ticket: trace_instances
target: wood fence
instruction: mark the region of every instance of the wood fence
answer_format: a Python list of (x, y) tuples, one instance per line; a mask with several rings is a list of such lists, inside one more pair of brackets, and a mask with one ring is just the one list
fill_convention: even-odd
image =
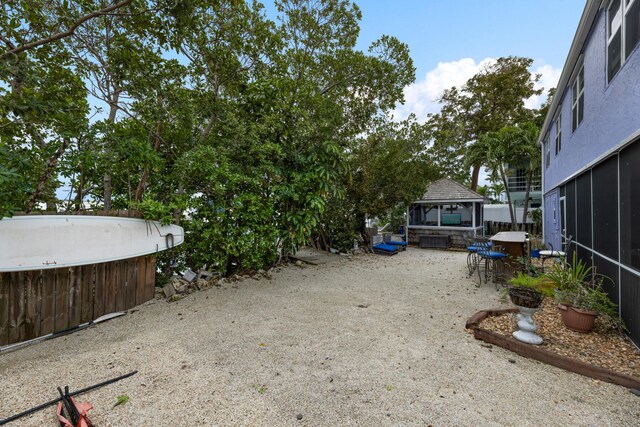
[[(0, 273), (0, 346), (16, 343), (65, 330), (93, 320), (105, 314), (126, 310), (154, 298), (156, 261), (155, 255), (150, 255), (104, 263), (52, 269)], [(69, 214), (129, 217), (140, 218), (136, 211), (82, 211)], [(58, 214), (55, 212), (35, 212), (28, 215), (49, 214)]]
[(155, 256), (143, 256), (105, 263), (53, 269), (0, 273), (0, 345), (13, 344), (77, 326), (109, 313), (126, 310), (154, 298), (156, 261)]
[(504, 231), (524, 231), (528, 232), (531, 236), (542, 236), (542, 227), (534, 223), (528, 223), (524, 224), (524, 230), (520, 230), (523, 224), (518, 224), (518, 230), (512, 230), (512, 224), (507, 222), (485, 221), (485, 233), (487, 236), (491, 236), (499, 232)]

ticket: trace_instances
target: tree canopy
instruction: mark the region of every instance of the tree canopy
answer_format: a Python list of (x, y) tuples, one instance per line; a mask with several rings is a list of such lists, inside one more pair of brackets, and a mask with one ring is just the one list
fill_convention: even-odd
[[(278, 0), (276, 20), (268, 18), (260, 2), (183, 0), (177, 2), (129, 0), (119, 2), (56, 0), (2, 3), (0, 21), (0, 185), (0, 210), (1, 215), (44, 208), (71, 211), (88, 209), (139, 209), (150, 219), (181, 221), (188, 233), (182, 259), (195, 269), (206, 264), (227, 272), (235, 268), (258, 269), (274, 260), (278, 251), (288, 251), (316, 236), (341, 236), (342, 247), (361, 229), (360, 220), (418, 196), (430, 179), (423, 127), (412, 120), (392, 124), (388, 112), (403, 99), (403, 88), (414, 81), (415, 71), (407, 46), (392, 36), (383, 35), (365, 51), (355, 49), (361, 13), (356, 4), (347, 0)], [(358, 219), (351, 223), (337, 220), (345, 215)]]
[[(536, 89), (535, 84), (539, 79), (540, 75), (532, 75), (529, 69), (533, 59), (511, 56), (500, 58), (487, 65), (460, 88), (453, 87), (445, 91), (440, 99), (441, 111), (431, 117), (430, 123), (434, 142), (432, 150), (437, 155), (446, 174), (459, 179), (468, 175), (466, 156), (468, 151), (485, 135), (491, 132), (498, 132), (501, 128), (535, 120), (537, 111), (526, 108), (524, 101), (531, 96), (541, 94), (543, 89)], [(482, 155), (482, 150), (475, 150), (471, 176), (471, 190), (477, 189), (480, 168), (487, 162)]]

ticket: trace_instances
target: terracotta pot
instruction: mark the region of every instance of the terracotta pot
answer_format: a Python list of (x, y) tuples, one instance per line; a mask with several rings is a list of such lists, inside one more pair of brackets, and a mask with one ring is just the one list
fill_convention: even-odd
[(564, 324), (568, 329), (578, 332), (585, 333), (590, 332), (593, 327), (597, 314), (596, 312), (584, 310), (570, 306), (559, 304), (558, 307), (561, 313), (561, 317)]

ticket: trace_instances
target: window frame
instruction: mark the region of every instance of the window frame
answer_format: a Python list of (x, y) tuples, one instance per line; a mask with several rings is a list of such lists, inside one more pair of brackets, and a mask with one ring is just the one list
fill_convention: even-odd
[[(612, 33), (610, 18), (613, 1), (609, 1), (606, 11), (606, 28), (605, 32), (606, 46), (606, 65), (607, 83), (611, 82), (619, 72), (629, 57), (640, 43), (640, 39), (636, 41), (635, 45), (629, 49), (627, 49), (627, 39), (626, 32), (628, 14), (634, 5), (635, 7), (640, 0), (620, 0), (620, 14), (621, 14), (619, 26), (616, 27), (616, 33)], [(620, 63), (616, 71), (609, 75), (609, 65), (610, 57), (609, 53), (612, 42), (615, 38), (618, 31), (620, 32)]]
[[(584, 92), (585, 88), (584, 79), (584, 63), (580, 67), (573, 84), (572, 85), (572, 132), (575, 132), (580, 125), (584, 119)], [(579, 104), (582, 99), (582, 108)]]
[(550, 151), (550, 138), (548, 132), (544, 140), (545, 152), (545, 169), (549, 167), (551, 158)]
[(561, 118), (562, 118), (562, 114), (560, 111), (554, 121), (555, 125), (555, 154), (557, 157), (561, 150), (562, 140), (562, 131), (561, 127), (562, 123)]
[[(623, 17), (624, 44), (623, 48), (624, 48), (625, 61), (632, 53), (635, 49), (640, 43), (640, 37), (636, 40), (634, 45), (627, 49), (627, 19), (630, 12), (633, 6), (638, 6), (639, 0), (625, 0)], [(637, 17), (640, 18), (640, 12)]]

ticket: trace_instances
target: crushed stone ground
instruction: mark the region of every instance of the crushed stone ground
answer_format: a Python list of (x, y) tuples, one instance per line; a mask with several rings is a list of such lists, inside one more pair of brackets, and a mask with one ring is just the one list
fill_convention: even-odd
[[(455, 426), (635, 426), (640, 418), (640, 398), (622, 387), (604, 383), (521, 357), (499, 347), (487, 348), (464, 330), (465, 320), (478, 310), (500, 307), (499, 294), (490, 283), (477, 288), (466, 276), (466, 253), (411, 249), (392, 257), (365, 255), (317, 266), (289, 267), (273, 274), (271, 279), (247, 280), (197, 292), (175, 303), (156, 300), (139, 307), (135, 312), (79, 332), (0, 355), (0, 419), (56, 397), (56, 386), (70, 385), (72, 391), (137, 369), (138, 375), (78, 397), (95, 405), (89, 416), (97, 426)], [(52, 407), (12, 424), (27, 426), (56, 426)], [(128, 403), (114, 407), (119, 395), (129, 395)]]

